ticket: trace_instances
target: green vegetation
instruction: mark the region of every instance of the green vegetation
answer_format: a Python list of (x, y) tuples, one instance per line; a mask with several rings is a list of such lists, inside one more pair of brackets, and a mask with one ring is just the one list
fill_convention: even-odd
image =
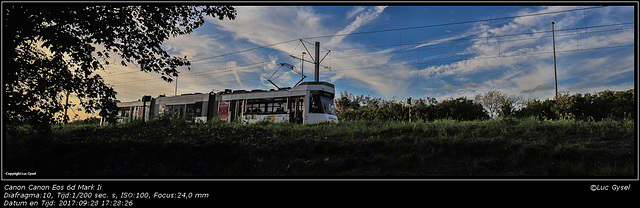
[[(499, 92), (477, 96), (473, 101), (463, 97), (439, 102), (432, 98), (421, 99), (391, 100), (352, 95), (345, 92), (336, 101), (340, 123), (326, 123), (309, 125), (261, 123), (249, 124), (214, 122), (199, 124), (171, 117), (161, 117), (149, 122), (133, 121), (121, 125), (98, 126), (95, 118), (56, 127), (45, 133), (27, 123), (6, 125), (4, 171), (37, 171), (37, 177), (201, 177), (233, 177), (326, 176), (340, 177), (359, 176), (470, 177), (514, 176), (525, 177), (629, 177), (635, 176), (635, 111), (635, 96), (633, 90), (616, 92), (605, 91), (594, 94), (576, 95), (561, 94), (557, 99), (541, 101), (535, 100), (526, 102)], [(496, 117), (490, 119), (485, 105), (491, 105), (489, 112)]]
[(571, 119), (589, 121), (598, 121), (609, 118), (618, 120), (625, 119), (633, 119), (636, 114), (636, 101), (633, 89), (622, 91), (614, 91), (606, 90), (592, 94), (588, 93), (583, 95), (579, 93), (571, 95), (565, 92), (560, 94), (557, 99), (547, 99), (543, 101), (537, 100), (527, 100), (521, 97), (507, 95), (499, 91), (490, 91), (484, 94), (477, 94), (474, 100), (463, 97), (441, 101), (431, 98), (388, 100), (361, 95), (357, 96), (344, 92), (336, 99), (337, 115), (341, 121), (348, 120), (411, 121), (431, 121), (441, 119), (452, 119), (460, 121), (488, 119), (492, 115), (500, 117), (512, 117), (523, 118), (534, 117), (545, 120)]
[(527, 103), (526, 107), (519, 110), (514, 113), (516, 117), (529, 117), (534, 116), (540, 119), (574, 119), (590, 121), (598, 121), (609, 118), (618, 120), (623, 119), (631, 119), (636, 117), (637, 104), (633, 88), (625, 91), (614, 91), (606, 90), (592, 94), (588, 93), (583, 95), (579, 93), (571, 95), (565, 92), (558, 95), (558, 98), (554, 100), (548, 99), (544, 101), (534, 100)]
[(504, 118), (470, 121), (440, 120), (411, 122), (361, 121), (346, 121), (336, 124), (328, 123), (308, 125), (260, 123), (251, 125), (215, 122), (203, 124), (194, 124), (180, 120), (165, 118), (145, 123), (135, 122), (121, 125), (100, 127), (94, 124), (56, 126), (52, 128), (52, 135), (44, 138), (27, 125), (7, 126), (4, 171), (24, 171), (37, 172), (37, 177), (151, 177), (155, 176), (178, 177), (329, 176), (343, 177), (356, 176), (405, 176), (430, 177), (469, 176), (473, 177), (494, 176), (559, 177), (630, 177), (634, 175), (635, 121), (606, 119), (596, 122), (577, 120), (545, 121), (533, 118)]
[(418, 99), (414, 99), (410, 98), (402, 100), (393, 99), (387, 100), (362, 95), (356, 96), (346, 92), (341, 92), (341, 96), (335, 99), (337, 114), (341, 121), (349, 120), (350, 121), (365, 120), (388, 121), (430, 121), (442, 119), (467, 120), (475, 120), (488, 119), (489, 116), (481, 104), (477, 104), (465, 97), (461, 97), (456, 99), (450, 99), (439, 102), (434, 98)]

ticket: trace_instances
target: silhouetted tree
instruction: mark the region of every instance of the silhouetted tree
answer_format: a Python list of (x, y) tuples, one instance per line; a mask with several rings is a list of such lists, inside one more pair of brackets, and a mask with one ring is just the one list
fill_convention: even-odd
[(177, 67), (191, 65), (186, 57), (171, 56), (161, 47), (163, 42), (169, 38), (190, 33), (204, 23), (204, 14), (222, 19), (236, 19), (236, 10), (230, 6), (194, 6), (162, 5), (158, 6), (140, 5), (102, 5), (98, 4), (82, 5), (68, 3), (62, 4), (24, 4), (8, 3), (3, 5), (3, 47), (4, 115), (11, 121), (25, 121), (46, 124), (66, 118), (55, 114), (64, 110), (64, 98), (67, 93), (74, 93), (80, 100), (80, 104), (88, 114), (99, 110), (99, 115), (108, 117), (116, 114), (115, 92), (113, 88), (105, 84), (103, 79), (93, 72), (104, 69), (103, 65), (109, 65), (108, 59), (114, 54), (122, 60), (119, 64), (135, 63), (141, 71), (161, 73), (163, 80), (171, 82), (173, 77), (178, 76)]

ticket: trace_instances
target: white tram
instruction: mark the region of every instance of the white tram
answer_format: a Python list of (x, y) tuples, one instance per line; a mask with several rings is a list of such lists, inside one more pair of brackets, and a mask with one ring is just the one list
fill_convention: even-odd
[(267, 90), (226, 90), (221, 92), (205, 94), (197, 93), (170, 97), (162, 96), (152, 98), (146, 103), (140, 101), (117, 103), (120, 109), (119, 122), (128, 119), (140, 119), (143, 113), (130, 113), (141, 109), (147, 110), (145, 115), (152, 119), (155, 117), (169, 114), (179, 117), (193, 119), (197, 122), (215, 119), (231, 122), (257, 123), (261, 121), (301, 123), (305, 124), (323, 122), (338, 122), (333, 101), (335, 93), (334, 85), (327, 82), (304, 82), (294, 87)]

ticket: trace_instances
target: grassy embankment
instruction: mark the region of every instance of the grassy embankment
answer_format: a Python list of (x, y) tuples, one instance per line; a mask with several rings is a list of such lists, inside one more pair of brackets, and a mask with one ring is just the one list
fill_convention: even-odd
[(298, 125), (290, 124), (260, 124), (252, 125), (213, 123), (196, 125), (169, 120), (104, 127), (86, 125), (55, 127), (52, 136), (45, 138), (35, 134), (26, 126), (8, 130), (5, 142), (5, 172), (22, 171), (37, 172), (38, 177), (123, 177), (175, 176), (200, 177), (325, 176), (349, 177), (358, 176), (475, 177), (492, 176), (567, 177), (634, 176), (635, 121), (617, 121), (607, 120), (599, 122), (565, 121), (542, 121), (534, 119), (521, 119), (501, 118), (482, 121), (467, 121), (439, 120), (431, 122), (391, 122), (353, 121), (334, 124)]

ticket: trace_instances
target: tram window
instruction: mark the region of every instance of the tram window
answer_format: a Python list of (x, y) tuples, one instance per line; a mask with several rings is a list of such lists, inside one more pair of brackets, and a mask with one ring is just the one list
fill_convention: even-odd
[(273, 103), (275, 104), (274, 109), (275, 107), (274, 111), (277, 113), (285, 113), (285, 105), (287, 104), (280, 102), (278, 103)]
[(321, 97), (321, 101), (323, 106), (324, 111), (326, 114), (335, 115), (336, 115), (335, 106), (333, 99), (325, 97)]
[(200, 117), (202, 114), (202, 108), (203, 102), (196, 102), (195, 105), (195, 116)]
[[(183, 115), (183, 109), (187, 106), (183, 105), (166, 105), (166, 108), (164, 109), (164, 113), (168, 115), (169, 113), (172, 116), (182, 117)], [(189, 113), (188, 111), (187, 113)]]
[(244, 114), (280, 114), (287, 113), (287, 98), (277, 98), (275, 99), (261, 99), (247, 100), (247, 103), (245, 105), (245, 109)]
[(164, 110), (164, 114), (171, 115), (171, 116), (175, 116), (175, 114), (177, 114), (176, 106), (172, 105), (166, 105), (166, 108)]
[(273, 111), (273, 103), (267, 103), (266, 106), (266, 108), (264, 113), (272, 113)]
[(304, 111), (305, 107), (304, 108), (305, 103), (304, 105), (305, 100), (304, 102), (304, 97), (300, 97), (298, 100), (297, 108), (299, 108), (296, 110), (300, 111)]
[(269, 103), (268, 104), (268, 113), (285, 113), (285, 109), (284, 107), (286, 104), (282, 102), (278, 101), (279, 102)]
[(245, 114), (250, 114), (253, 110), (252, 104), (246, 104), (245, 107)]
[(186, 104), (186, 116), (189, 117), (198, 117), (201, 115), (202, 103), (203, 102), (194, 102), (196, 103)]
[(195, 104), (187, 104), (186, 107), (186, 117), (194, 117), (195, 115)]
[(128, 117), (129, 113), (129, 107), (124, 107), (121, 112), (122, 112), (121, 116), (124, 117)]
[(179, 118), (181, 111), (178, 106), (174, 105), (172, 105), (171, 108), (171, 112), (174, 116), (178, 116)]
[(312, 95), (311, 102), (311, 104), (310, 109), (309, 109), (311, 113), (324, 113), (323, 106), (322, 108), (322, 103), (320, 97), (320, 95)]
[(248, 114), (257, 114), (261, 113), (260, 107), (258, 103), (248, 103), (250, 104), (246, 104), (246, 108), (245, 113)]

